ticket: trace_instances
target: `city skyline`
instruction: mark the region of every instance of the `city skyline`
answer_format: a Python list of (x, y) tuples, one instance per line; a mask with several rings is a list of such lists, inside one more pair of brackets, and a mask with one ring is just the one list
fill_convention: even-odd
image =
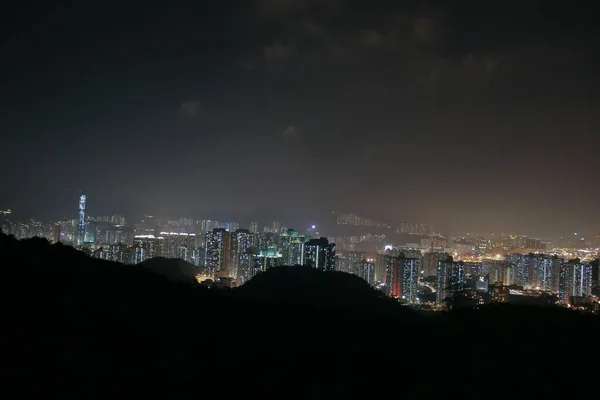
[(108, 214), (86, 213), (88, 198), (87, 194), (79, 194), (78, 199), (77, 214), (75, 218), (64, 218), (56, 220), (42, 220), (15, 215), (10, 209), (0, 210), (0, 228), (21, 238), (37, 236), (46, 237), (52, 240), (61, 240), (54, 237), (54, 227), (68, 227), (72, 235), (72, 242), (78, 246), (88, 243), (95, 243), (100, 230), (97, 224), (102, 224), (105, 229), (110, 226), (131, 234), (144, 236), (162, 234), (192, 234), (208, 232), (215, 228), (232, 233), (241, 229), (252, 233), (274, 233), (278, 234), (293, 231), (315, 238), (329, 238), (343, 241), (370, 238), (378, 238), (380, 251), (393, 247), (405, 246), (433, 251), (456, 247), (465, 247), (468, 253), (480, 246), (487, 247), (494, 246), (506, 249), (512, 245), (522, 249), (532, 249), (536, 252), (562, 248), (581, 249), (593, 249), (600, 246), (600, 235), (583, 232), (570, 232), (554, 238), (526, 234), (522, 232), (464, 232), (458, 236), (435, 230), (431, 225), (421, 223), (404, 221), (396, 224), (384, 221), (376, 220), (350, 213), (330, 212), (329, 219), (302, 227), (277, 220), (267, 222), (254, 220), (248, 221), (208, 218), (194, 218), (190, 216), (172, 217), (145, 214), (142, 218), (133, 218), (119, 214)]
[[(5, 217), (10, 216), (14, 220), (25, 221), (29, 220), (46, 222), (59, 221), (78, 220), (80, 235), (83, 229), (82, 224), (82, 218), (85, 220), (110, 217), (127, 220), (131, 226), (131, 221), (140, 221), (150, 216), (154, 218), (161, 218), (167, 221), (190, 220), (192, 224), (197, 224), (204, 220), (225, 223), (233, 223), (239, 227), (252, 229), (252, 225), (256, 224), (262, 228), (266, 228), (273, 224), (283, 222), (285, 228), (296, 229), (302, 231), (315, 231), (323, 228), (326, 230), (325, 234), (334, 235), (344, 231), (345, 227), (363, 228), (367, 230), (382, 231), (389, 230), (390, 233), (406, 233), (422, 235), (428, 235), (432, 234), (455, 238), (496, 237), (515, 235), (559, 242), (575, 237), (584, 238), (597, 241), (600, 237), (600, 231), (589, 230), (589, 231), (580, 230), (568, 232), (563, 232), (554, 236), (535, 231), (535, 229), (525, 229), (521, 231), (505, 231), (489, 229), (485, 230), (466, 230), (462, 231), (452, 230), (444, 232), (436, 229), (431, 225), (411, 219), (388, 221), (376, 220), (363, 215), (359, 216), (351, 212), (345, 213), (334, 211), (322, 214), (321, 219), (306, 219), (299, 224), (289, 223), (288, 219), (279, 220), (263, 215), (263, 218), (249, 217), (236, 218), (231, 216), (237, 214), (231, 213), (225, 217), (208, 216), (204, 213), (200, 213), (184, 215), (173, 213), (169, 215), (163, 215), (152, 213), (135, 212), (133, 216), (118, 212), (104, 213), (95, 210), (91, 213), (85, 213), (86, 195), (77, 190), (78, 195), (79, 209), (76, 215), (66, 215), (56, 218), (44, 218), (22, 215), (9, 208), (0, 209)], [(83, 200), (84, 213), (80, 212)], [(353, 218), (354, 222), (347, 222), (348, 218)]]
[(0, 211), (0, 232), (22, 240), (43, 238), (47, 245), (72, 246), (92, 258), (128, 265), (140, 265), (177, 281), (229, 288), (243, 286), (267, 271), (284, 267), (303, 267), (326, 272), (341, 272), (359, 277), (382, 294), (407, 306), (423, 310), (436, 311), (509, 302), (532, 302), (539, 305), (564, 307), (595, 312), (597, 308), (595, 293), (598, 288), (598, 263), (600, 256), (600, 236), (585, 238), (576, 233), (560, 239), (557, 243), (523, 235), (471, 236), (455, 237), (443, 236), (426, 224), (408, 223), (392, 226), (385, 222), (350, 213), (332, 213), (335, 224), (342, 229), (333, 235), (325, 223), (323, 230), (313, 224), (305, 230), (296, 230), (277, 220), (264, 224), (254, 221), (246, 225), (237, 221), (224, 221), (184, 217), (172, 219), (156, 215), (146, 215), (140, 220), (131, 220), (122, 215), (89, 215), (88, 195), (82, 193), (78, 198), (76, 218), (44, 224), (39, 221), (20, 222), (14, 219), (10, 210)]
[(377, 220), (419, 220), (447, 233), (472, 231), (523, 232), (554, 237), (577, 231), (594, 232), (600, 227), (598, 150), (600, 143), (598, 56), (599, 28), (594, 15), (577, 9), (511, 1), (499, 4), (468, 2), (420, 2), (418, 7), (386, 1), (362, 2), (343, 1), (260, 0), (204, 3), (164, 11), (119, 4), (118, 12), (109, 6), (64, 7), (58, 4), (36, 9), (17, 4), (7, 7), (0, 78), (3, 166), (0, 207), (37, 218), (56, 219), (71, 215), (69, 199), (79, 189), (89, 195), (99, 213), (204, 215), (233, 220), (289, 220), (295, 227), (309, 224), (333, 210), (348, 211)]
[[(17, 239), (44, 238), (47, 244), (70, 245), (93, 258), (123, 264), (140, 264), (176, 280), (193, 281), (210, 286), (217, 282), (220, 287), (234, 287), (244, 285), (255, 277), (271, 269), (288, 266), (305, 267), (327, 272), (341, 272), (357, 276), (385, 295), (411, 307), (430, 311), (451, 310), (455, 307), (477, 307), (481, 305), (523, 301), (548, 306), (557, 305), (578, 310), (594, 311), (594, 293), (598, 287), (598, 258), (600, 254), (600, 241), (591, 247), (588, 242), (580, 242), (577, 236), (568, 240), (566, 248), (547, 247), (547, 243), (529, 237), (473, 238), (447, 241), (444, 237), (424, 232), (428, 228), (405, 224), (404, 228), (419, 229), (420, 243), (392, 243), (383, 235), (366, 235), (350, 237), (324, 237), (315, 231), (315, 225), (304, 233), (282, 226), (279, 220), (261, 230), (258, 223), (252, 223), (250, 229), (241, 228), (239, 223), (184, 218), (172, 222), (163, 217), (149, 216), (131, 225), (123, 216), (86, 217), (87, 195), (80, 195), (77, 219), (46, 225), (36, 223), (31, 226), (0, 220), (0, 232), (11, 235)], [(352, 215), (339, 215), (337, 220), (346, 224), (380, 225), (382, 221), (371, 221)], [(175, 262), (166, 270), (165, 259)], [(2, 211), (4, 217), (10, 213)]]

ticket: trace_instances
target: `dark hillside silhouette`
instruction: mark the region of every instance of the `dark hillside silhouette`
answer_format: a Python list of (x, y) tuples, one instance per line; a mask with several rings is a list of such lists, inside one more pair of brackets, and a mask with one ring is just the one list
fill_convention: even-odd
[(566, 310), (529, 307), (494, 307), (443, 314), (420, 314), (387, 299), (354, 276), (299, 267), (285, 267), (268, 270), (240, 288), (214, 290), (192, 283), (174, 282), (141, 266), (128, 266), (91, 258), (72, 248), (40, 239), (19, 240), (0, 234), (0, 260), (4, 301), (4, 360), (21, 395), (32, 393), (49, 397), (70, 393), (86, 399), (102, 392), (121, 397), (129, 389), (138, 397), (168, 392), (169, 399), (184, 394), (199, 397), (231, 397), (235, 395), (286, 398), (372, 398), (382, 396), (393, 398), (482, 398), (521, 398), (525, 393), (541, 398), (570, 398), (597, 393), (599, 318)]
[(335, 310), (343, 310), (356, 312), (360, 310), (371, 310), (383, 307), (392, 307), (399, 312), (410, 312), (398, 303), (384, 296), (382, 292), (374, 289), (358, 276), (341, 272), (327, 272), (308, 267), (294, 266), (269, 269), (266, 273), (259, 274), (246, 284), (234, 290), (236, 296), (249, 298), (255, 301), (260, 301), (302, 305), (315, 308), (331, 307)]
[(138, 265), (154, 272), (165, 276), (171, 280), (177, 282), (192, 283), (196, 282), (196, 276), (203, 271), (194, 265), (181, 259), (172, 259), (160, 257), (156, 257), (142, 262)]

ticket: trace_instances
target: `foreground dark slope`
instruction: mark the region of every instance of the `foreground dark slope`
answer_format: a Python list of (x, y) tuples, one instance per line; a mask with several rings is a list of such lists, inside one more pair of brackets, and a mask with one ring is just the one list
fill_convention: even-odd
[(337, 273), (325, 273), (305, 268), (282, 268), (269, 270), (239, 289), (223, 291), (173, 283), (147, 269), (91, 259), (76, 250), (37, 239), (19, 241), (0, 234), (0, 253), (5, 311), (5, 329), (9, 334), (5, 344), (6, 364), (25, 383), (19, 389), (52, 395), (57, 391), (78, 393), (83, 397), (105, 390), (117, 394), (126, 388), (134, 388), (137, 395), (155, 394), (161, 389), (197, 395), (215, 391), (227, 396), (239, 393), (286, 397), (329, 398), (387, 396), (428, 398), (458, 394), (464, 397), (509, 396), (525, 391), (550, 398), (560, 398), (562, 394), (597, 394), (598, 342), (598, 319), (562, 310), (503, 307), (446, 315), (425, 316), (407, 309), (380, 295), (354, 276)]

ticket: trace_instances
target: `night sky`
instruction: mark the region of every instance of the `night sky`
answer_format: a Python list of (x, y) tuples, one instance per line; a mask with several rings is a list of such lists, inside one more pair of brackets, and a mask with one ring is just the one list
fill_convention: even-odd
[(514, 231), (546, 236), (578, 231), (600, 234), (600, 51), (600, 14), (594, 2), (566, 3), (535, 1), (449, 1), (445, 2), (265, 0), (261, 1), (203, 1), (190, 5), (165, 2), (168, 8), (154, 7), (154, 3), (100, 2), (75, 8), (55, 4), (4, 6), (0, 18), (0, 125), (2, 165), (0, 204), (20, 215), (41, 218), (75, 217), (78, 189), (86, 192), (91, 215), (122, 213), (133, 216), (149, 213), (177, 217), (280, 220), (288, 225), (308, 223), (335, 209), (392, 221), (409, 220), (427, 222), (446, 233), (479, 230), (486, 232)]

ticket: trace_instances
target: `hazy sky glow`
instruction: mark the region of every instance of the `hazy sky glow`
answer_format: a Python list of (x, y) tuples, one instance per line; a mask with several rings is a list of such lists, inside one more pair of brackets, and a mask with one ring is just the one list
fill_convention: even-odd
[(398, 1), (241, 0), (196, 2), (192, 7), (170, 3), (171, 9), (133, 6), (111, 2), (75, 9), (49, 4), (38, 10), (26, 7), (3, 10), (0, 62), (0, 127), (3, 165), (0, 204), (20, 214), (46, 218), (75, 216), (77, 188), (86, 191), (94, 214), (116, 213), (251, 219), (279, 219), (294, 224), (305, 224), (334, 209), (393, 221), (408, 219), (426, 222), (450, 233), (463, 230), (520, 231), (547, 236), (579, 230), (599, 234), (600, 67), (598, 14), (580, 7), (558, 8), (556, 2), (421, 1), (414, 8)]

